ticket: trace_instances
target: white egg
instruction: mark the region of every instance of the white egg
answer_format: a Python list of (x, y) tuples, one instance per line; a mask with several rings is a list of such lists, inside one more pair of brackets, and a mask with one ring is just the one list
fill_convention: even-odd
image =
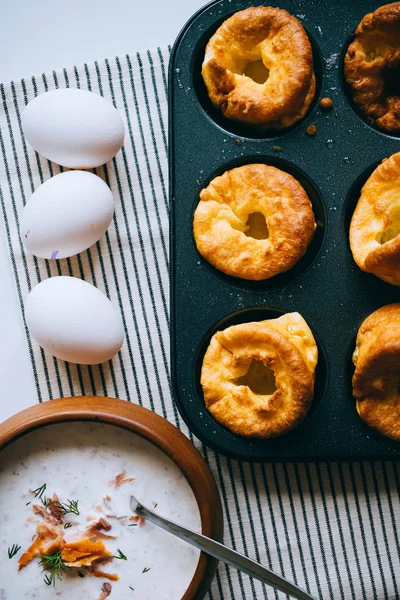
[(36, 256), (49, 259), (59, 259), (72, 256), (87, 249), (100, 239), (110, 225), (114, 211), (114, 205), (112, 192), (105, 182), (99, 177), (91, 173), (83, 171), (70, 171), (56, 175), (38, 187), (28, 201), (22, 212), (20, 223), (21, 238), (26, 249)]
[(124, 331), (120, 313), (107, 297), (94, 286), (78, 278), (63, 276), (58, 276), (42, 281), (32, 289), (25, 302), (25, 318), (30, 334), (45, 351), (63, 360), (73, 363), (91, 365), (102, 363), (113, 357), (121, 348), (124, 338)]
[(124, 139), (124, 126), (120, 115), (116, 109), (109, 101), (95, 93), (84, 90), (67, 88), (54, 90), (41, 94), (28, 103), (22, 114), (22, 126), (23, 132), (28, 141), (35, 150), (46, 158), (65, 167), (76, 168), (91, 168), (99, 166), (111, 160), (120, 149)]

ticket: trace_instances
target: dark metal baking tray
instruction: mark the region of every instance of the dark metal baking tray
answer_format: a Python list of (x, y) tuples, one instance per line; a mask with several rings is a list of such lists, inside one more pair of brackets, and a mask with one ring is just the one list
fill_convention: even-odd
[[(343, 76), (343, 57), (354, 30), (364, 15), (380, 6), (374, 2), (284, 0), (278, 4), (302, 21), (312, 42), (317, 83), (316, 97), (304, 120), (280, 134), (258, 133), (248, 127), (227, 120), (210, 105), (200, 73), (206, 43), (221, 23), (233, 13), (260, 2), (220, 0), (206, 6), (193, 16), (179, 35), (172, 51), (169, 76), (169, 114), (171, 294), (171, 365), (174, 394), (179, 411), (193, 433), (211, 448), (229, 456), (246, 460), (278, 461), (328, 459), (392, 458), (400, 456), (400, 445), (369, 429), (357, 414), (351, 386), (353, 369), (351, 359), (358, 327), (370, 313), (383, 305), (400, 300), (400, 290), (360, 270), (353, 261), (348, 242), (349, 223), (362, 185), (379, 161), (400, 149), (400, 140), (373, 129), (360, 118), (347, 96)], [(206, 409), (199, 380), (203, 356), (213, 333), (231, 324), (273, 317), (291, 311), (299, 311), (314, 332), (319, 348), (314, 405), (301, 425), (287, 435), (271, 440), (249, 439), (234, 434), (218, 424)], [(235, 166), (250, 162), (264, 162), (290, 172), (304, 185), (314, 206), (318, 227), (313, 243), (300, 263), (289, 272), (264, 282), (248, 282), (226, 276), (211, 267), (197, 252), (192, 233), (192, 221), (200, 190), (215, 176)], [(318, 106), (319, 98), (327, 96), (333, 99), (335, 109), (326, 115)], [(317, 134), (310, 138), (305, 132), (309, 124), (317, 125)]]

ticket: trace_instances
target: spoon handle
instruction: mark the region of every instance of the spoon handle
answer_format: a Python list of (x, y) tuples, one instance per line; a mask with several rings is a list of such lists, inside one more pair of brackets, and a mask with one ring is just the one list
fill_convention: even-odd
[(171, 521), (155, 513), (141, 504), (133, 497), (131, 497), (131, 510), (156, 525), (219, 560), (243, 572), (252, 577), (272, 586), (278, 590), (287, 594), (299, 600), (315, 600), (313, 597), (298, 587), (272, 571), (258, 563), (214, 540)]

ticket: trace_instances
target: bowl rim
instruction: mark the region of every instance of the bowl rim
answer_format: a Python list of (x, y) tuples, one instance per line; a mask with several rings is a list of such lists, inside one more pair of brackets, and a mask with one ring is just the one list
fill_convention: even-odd
[[(48, 425), (78, 421), (96, 422), (117, 426), (141, 436), (160, 449), (175, 463), (185, 476), (195, 496), (201, 517), (202, 533), (218, 541), (223, 540), (223, 517), (221, 501), (217, 485), (209, 468), (203, 457), (186, 436), (167, 420), (146, 408), (130, 402), (114, 398), (98, 396), (76, 396), (52, 400), (37, 404), (19, 412), (0, 424), (0, 451), (19, 438), (37, 429)], [(217, 561), (202, 552), (192, 579), (181, 600), (199, 600), (204, 597), (216, 572)]]

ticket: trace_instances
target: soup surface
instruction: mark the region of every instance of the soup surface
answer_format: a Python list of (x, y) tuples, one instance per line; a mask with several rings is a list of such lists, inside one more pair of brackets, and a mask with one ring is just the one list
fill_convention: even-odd
[[(110, 425), (80, 422), (50, 425), (24, 436), (0, 452), (0, 600), (21, 600), (26, 599), (99, 600), (109, 596), (111, 600), (179, 600), (187, 589), (197, 567), (199, 551), (148, 522), (137, 522), (129, 508), (131, 492), (144, 504), (170, 519), (201, 532), (201, 521), (196, 499), (187, 481), (179, 469), (163, 452), (139, 436)], [(45, 507), (46, 498), (52, 498), (54, 493), (59, 497), (59, 502), (68, 507), (70, 501), (77, 501), (79, 514), (69, 513), (63, 516), (62, 534), (67, 542), (86, 537), (85, 532), (102, 517), (111, 528), (102, 532), (115, 537), (102, 539), (107, 550), (115, 557), (97, 567), (103, 571), (119, 577), (118, 581), (91, 575), (90, 568), (68, 568), (54, 584), (47, 585), (44, 580), (49, 571), (43, 571), (36, 557), (18, 572), (18, 561), (36, 536), (36, 525), (44, 522), (41, 514), (35, 514), (33, 506)], [(13, 544), (22, 548), (11, 558), (7, 555)]]

